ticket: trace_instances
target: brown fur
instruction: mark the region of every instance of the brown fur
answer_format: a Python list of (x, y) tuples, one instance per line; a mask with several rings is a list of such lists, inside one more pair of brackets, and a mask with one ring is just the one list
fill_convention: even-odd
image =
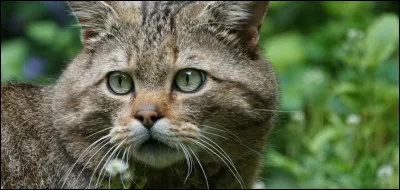
[[(2, 161), (1, 186), (5, 188), (29, 187), (34, 188), (88, 188), (92, 175), (98, 175), (104, 165), (116, 146), (120, 145), (124, 154), (132, 144), (129, 166), (135, 168), (134, 181), (143, 178), (147, 179), (144, 188), (207, 188), (202, 168), (207, 176), (209, 188), (230, 188), (251, 187), (259, 175), (268, 136), (274, 124), (278, 88), (275, 75), (257, 45), (260, 26), (268, 4), (264, 2), (143, 2), (111, 2), (69, 2), (82, 27), (82, 42), (85, 46), (53, 86), (39, 86), (24, 84), (1, 84), (1, 107)], [(162, 118), (156, 122), (151, 130), (158, 140), (167, 144), (169, 148), (156, 153), (151, 149), (141, 156), (137, 151), (138, 131), (146, 131), (135, 118), (136, 110), (143, 104), (155, 104)], [(206, 83), (195, 93), (183, 93), (174, 89), (172, 83), (177, 72), (186, 68), (195, 68), (206, 72)], [(107, 86), (107, 75), (112, 71), (122, 71), (130, 74), (134, 84), (134, 93), (119, 95), (111, 93)], [(111, 136), (100, 143), (108, 143), (96, 153), (93, 148), (84, 154), (85, 150), (93, 143), (106, 135)], [(190, 153), (195, 168), (184, 183), (188, 170), (184, 150)], [(232, 159), (234, 167), (227, 167), (230, 163), (225, 157)], [(72, 167), (82, 154), (82, 158)]]

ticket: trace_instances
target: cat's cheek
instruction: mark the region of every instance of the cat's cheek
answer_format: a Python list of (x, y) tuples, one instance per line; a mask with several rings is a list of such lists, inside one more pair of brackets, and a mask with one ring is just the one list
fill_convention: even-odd
[(207, 81), (204, 85), (199, 91), (192, 93), (175, 92), (173, 101), (170, 102), (170, 107), (169, 111), (168, 118), (173, 125), (179, 126), (181, 122), (198, 123), (204, 115), (204, 109), (210, 107), (211, 101), (213, 97), (213, 91), (218, 88), (218, 83), (211, 79), (207, 79)]
[(200, 134), (200, 129), (196, 125), (189, 122), (186, 122), (172, 121), (168, 119), (163, 119), (159, 121), (155, 124), (155, 125), (150, 131), (151, 136), (164, 143), (169, 145), (170, 147), (174, 147), (178, 144), (182, 143), (187, 144), (191, 144), (191, 139), (195, 139), (199, 138)]
[(132, 145), (136, 146), (141, 144), (150, 138), (149, 134), (147, 129), (143, 127), (143, 125), (139, 122), (133, 119), (132, 119), (125, 125), (114, 125), (114, 126), (110, 131), (110, 137), (111, 137), (110, 141), (112, 144), (116, 144), (121, 143), (125, 146), (129, 146)]
[(118, 115), (114, 126), (125, 126), (129, 124), (133, 120), (132, 116), (128, 115), (130, 114), (125, 114), (130, 112), (122, 110), (120, 114)]

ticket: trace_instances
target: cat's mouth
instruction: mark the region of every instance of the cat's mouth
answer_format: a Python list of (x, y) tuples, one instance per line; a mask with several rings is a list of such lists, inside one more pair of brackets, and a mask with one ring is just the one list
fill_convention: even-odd
[(143, 142), (141, 146), (138, 148), (138, 152), (156, 152), (165, 151), (169, 151), (173, 150), (173, 149), (164, 143), (161, 142), (153, 138), (149, 138), (147, 141)]
[(151, 166), (158, 168), (162, 168), (170, 165), (184, 158), (182, 155), (180, 155), (176, 148), (173, 148), (165, 143), (162, 142), (154, 138), (150, 137), (150, 138), (143, 142), (136, 150), (133, 154), (134, 157), (139, 160)]
[[(157, 168), (161, 168), (169, 166), (177, 162), (185, 159), (185, 155), (179, 148), (180, 139), (175, 137), (168, 127), (171, 124), (165, 119), (159, 119), (150, 130), (145, 128), (142, 124), (135, 120), (133, 124), (132, 124), (125, 130), (117, 128), (111, 132), (115, 137), (116, 140), (122, 139), (126, 139), (127, 143), (132, 151), (131, 150), (132, 157), (136, 160), (141, 162), (147, 165)], [(128, 139), (126, 136), (126, 131), (130, 131)]]

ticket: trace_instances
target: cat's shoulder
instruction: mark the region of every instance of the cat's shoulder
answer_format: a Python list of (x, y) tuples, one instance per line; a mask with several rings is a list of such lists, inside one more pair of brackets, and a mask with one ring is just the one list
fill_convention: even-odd
[(39, 85), (24, 83), (1, 83), (1, 103), (2, 121), (6, 115), (27, 115), (31, 112), (35, 112), (44, 104), (45, 90), (46, 87)]
[(9, 95), (13, 93), (21, 93), (25, 94), (28, 93), (36, 91), (34, 90), (39, 90), (44, 87), (39, 85), (26, 83), (18, 82), (11, 82), (9, 83), (1, 83), (1, 95)]
[(17, 82), (19, 83), (1, 83), (1, 97), (2, 103), (10, 98), (14, 100), (17, 99), (40, 99), (43, 94), (43, 90), (47, 87), (35, 84), (23, 83)]

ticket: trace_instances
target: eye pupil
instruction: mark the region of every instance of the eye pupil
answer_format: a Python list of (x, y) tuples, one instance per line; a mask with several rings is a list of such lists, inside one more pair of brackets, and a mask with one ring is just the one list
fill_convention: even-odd
[(186, 74), (186, 83), (189, 84), (189, 81), (190, 75), (192, 73), (188, 72)]
[(120, 87), (122, 84), (122, 76), (120, 76), (118, 80)]

